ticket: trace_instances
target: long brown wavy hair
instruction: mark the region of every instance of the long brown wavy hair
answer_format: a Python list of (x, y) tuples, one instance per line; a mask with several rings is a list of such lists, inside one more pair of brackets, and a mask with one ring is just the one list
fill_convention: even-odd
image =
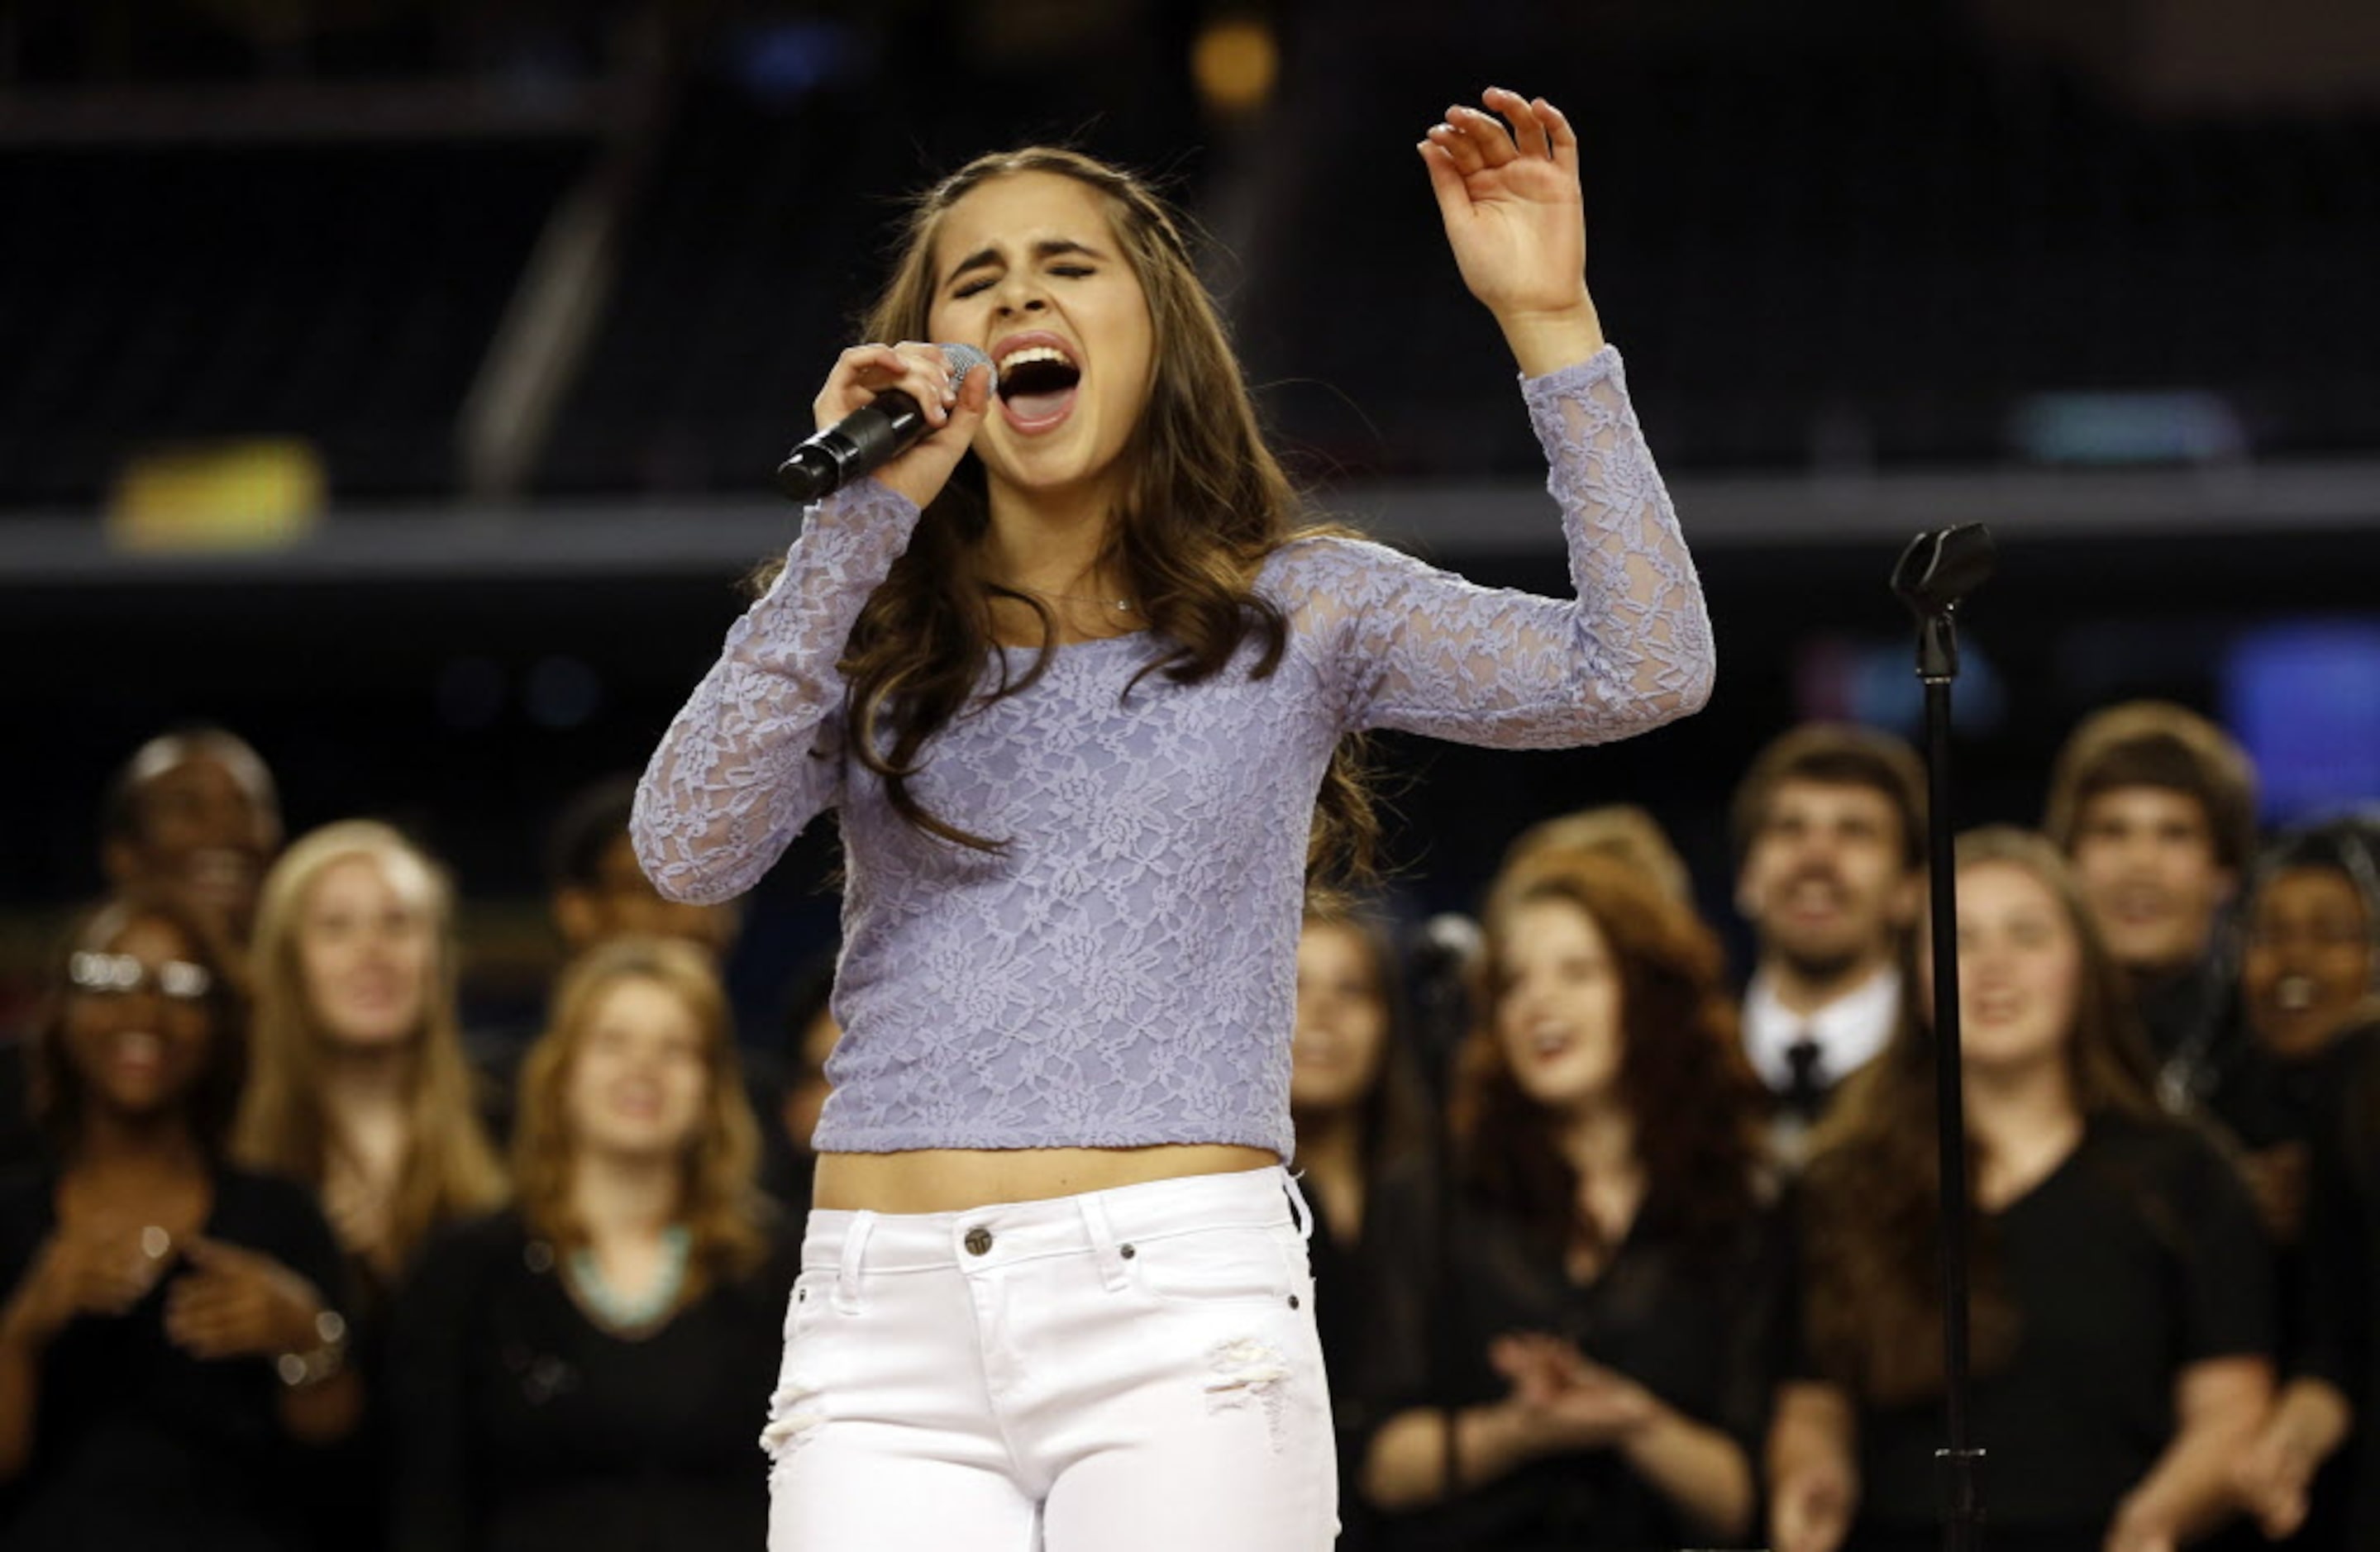
[(558, 983), (547, 1028), (526, 1056), (520, 1074), (513, 1147), (514, 1174), (522, 1218), (531, 1232), (567, 1249), (587, 1243), (571, 1197), (579, 1146), (568, 1114), (567, 1093), (574, 1065), (606, 995), (625, 981), (646, 980), (674, 997), (697, 1023), (708, 1081), (701, 1117), (683, 1158), (677, 1221), (687, 1228), (691, 1242), (682, 1303), (689, 1303), (714, 1282), (737, 1279), (757, 1267), (767, 1254), (763, 1205), (756, 1182), (760, 1140), (746, 1090), (727, 1000), (715, 969), (699, 951), (682, 941), (625, 937), (597, 945), (568, 967)]
[[(1260, 646), (1251, 672), (1260, 679), (1276, 671), (1287, 646), (1288, 619), (1252, 585), (1264, 559), (1300, 533), (1300, 498), (1266, 441), (1220, 316), (1197, 275), (1184, 224), (1140, 177), (1070, 149), (1038, 146), (979, 157), (929, 188), (912, 206), (890, 280), (864, 321), (863, 338), (889, 341), (927, 338), (938, 270), (937, 239), (944, 216), (961, 198), (990, 180), (1036, 171), (1072, 178), (1093, 190), (1148, 304), (1156, 349), (1148, 401), (1121, 457), (1132, 475), (1100, 560), (1122, 575), (1167, 652), (1145, 670), (1188, 685), (1220, 673), (1251, 636)], [(849, 752), (882, 780), (891, 806), (916, 828), (966, 847), (998, 851), (1002, 842), (971, 834), (930, 814), (909, 789), (926, 743), (965, 707), (988, 659), (1001, 666), (993, 698), (1028, 689), (1047, 668), (1057, 621), (1042, 600), (983, 578), (975, 560), (990, 517), (983, 465), (970, 455), (924, 513), (908, 547), (860, 613), (839, 667), (845, 676)], [(1319, 794), (1308, 867), (1317, 876), (1366, 879), (1373, 872), (1378, 828), (1365, 779), (1362, 740), (1348, 738), (1335, 754)], [(1040, 619), (1043, 647), (1028, 669), (1013, 678), (992, 645), (991, 603), (996, 597), (1029, 606)], [(879, 728), (890, 728), (890, 748), (879, 748)]]
[(384, 1271), (399, 1271), (431, 1228), (496, 1205), (506, 1192), (505, 1178), (479, 1117), (475, 1076), (465, 1056), (459, 1025), (452, 887), (441, 867), (395, 830), (374, 820), (350, 820), (327, 825), (302, 838), (283, 854), (263, 882), (251, 955), (255, 999), (250, 1080), (236, 1134), (236, 1152), (242, 1160), (322, 1188), (340, 1142), (334, 1136), (322, 1093), (322, 1036), (306, 990), (298, 941), (309, 902), (318, 880), (334, 865), (359, 857), (370, 861), (431, 921), (436, 953), (422, 1024), (413, 1038), (407, 1102), (409, 1146), (390, 1215), (390, 1243), (374, 1249)]
[(1553, 854), (1508, 870), (1489, 889), (1475, 1024), (1461, 1058), (1454, 1118), (1462, 1176), (1468, 1189), (1493, 1207), (1512, 1213), (1551, 1251), (1575, 1243), (1599, 1254), (1610, 1247), (1581, 1204), (1583, 1178), (1560, 1146), (1560, 1117), (1524, 1093), (1511, 1072), (1495, 1027), (1506, 976), (1504, 954), (1514, 916), (1524, 907), (1550, 902), (1572, 905), (1593, 922), (1608, 944), (1619, 981), (1622, 1050), (1617, 1085), (1635, 1126), (1635, 1150), (1647, 1180), (1644, 1210), (1658, 1212), (1692, 1250), (1719, 1251), (1755, 1206), (1763, 1190), (1762, 1089), (1742, 1051), (1719, 942), (1691, 908), (1642, 872), (1609, 854)]
[[(1904, 974), (1900, 1025), (1884, 1052), (1847, 1080), (1815, 1134), (1799, 1195), (1806, 1260), (1806, 1336), (1824, 1376), (1874, 1405), (1906, 1404), (1939, 1392), (1942, 1383), (1936, 1043), (1914, 974)], [(1988, 863), (2018, 867), (2049, 890), (2080, 948), (2081, 974), (2067, 1050), (2075, 1103), (2082, 1115), (2156, 1116), (2150, 1061), (2140, 1036), (2127, 982), (2104, 944), (2065, 860), (2044, 837), (2010, 827), (1991, 827), (1960, 837), (1954, 865), (1961, 874)], [(2017, 1338), (2017, 1315), (1998, 1279), (1997, 1248), (1988, 1219), (1980, 1212), (1970, 1216), (1973, 1293), (1971, 1322), (1975, 1368), (1982, 1373), (2007, 1362)], [(1970, 1145), (1969, 1182), (1980, 1178), (1980, 1147)]]

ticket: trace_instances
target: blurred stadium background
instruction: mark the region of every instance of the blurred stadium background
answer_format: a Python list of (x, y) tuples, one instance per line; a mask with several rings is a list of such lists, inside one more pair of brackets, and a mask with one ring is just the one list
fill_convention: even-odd
[[(1400, 908), (1462, 908), (1525, 822), (1597, 800), (1645, 801), (1678, 833), (1715, 911), (1728, 899), (1723, 798), (1753, 747), (1795, 717), (1840, 714), (1908, 729), (1918, 706), (1903, 619), (1883, 579), (1912, 531), (1975, 517), (1999, 533), (2004, 571), (1971, 608), (1961, 736), (1962, 820), (2034, 818), (2050, 752), (2082, 711), (2122, 696), (2162, 694), (2222, 715), (2264, 761), (2275, 818), (2380, 793), (2380, 9), (2328, 0), (1593, 0), (1464, 6), (1436, 0), (880, 0), (875, 5), (596, 0), (18, 0), (0, 13), (0, 977), (18, 990), (64, 907), (97, 888), (92, 825), (104, 779), (151, 733), (204, 719), (243, 733), (276, 769), (293, 831), (355, 812), (394, 817), (453, 862), (469, 898), (473, 984), (484, 1004), (533, 1000), (550, 964), (538, 864), (547, 818), (580, 783), (638, 766), (739, 608), (738, 577), (794, 530), (766, 482), (879, 271), (898, 195), (981, 149), (1052, 137), (1164, 174), (1217, 240), (1212, 271), (1272, 424), (1320, 504), (1488, 581), (1560, 588), (1561, 557), (1538, 459), (1493, 329), (1451, 273), (1412, 143), (1450, 101), (1502, 83), (1563, 103), (1585, 142), (1591, 279), (1708, 582), (1723, 657), (1718, 698), (1692, 722), (1611, 751), (1516, 758), (1398, 743)], [(748, 1004), (832, 928), (825, 842), (808, 840), (759, 897), (736, 977)]]

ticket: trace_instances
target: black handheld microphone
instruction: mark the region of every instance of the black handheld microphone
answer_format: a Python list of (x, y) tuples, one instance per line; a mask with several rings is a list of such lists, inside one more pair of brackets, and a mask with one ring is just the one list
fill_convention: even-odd
[[(930, 429), (923, 409), (905, 392), (889, 391), (879, 394), (874, 401), (798, 443), (776, 470), (777, 486), (789, 499), (806, 503), (817, 501), (866, 475), (907, 449)], [(949, 361), (953, 387), (977, 365), (991, 365), (984, 351), (962, 343), (940, 346)]]

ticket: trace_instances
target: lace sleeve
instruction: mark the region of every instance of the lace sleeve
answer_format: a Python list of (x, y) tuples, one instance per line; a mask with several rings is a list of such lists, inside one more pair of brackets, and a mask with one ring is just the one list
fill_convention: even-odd
[(1557, 747), (1617, 740), (1692, 713), (1707, 701), (1714, 674), (1713, 639), (1698, 580), (1665, 488), (1629, 405), (1618, 353), (1608, 346), (1586, 361), (1523, 383), (1534, 424), (1550, 461), (1548, 488), (1560, 505), (1575, 599), (1565, 600), (1482, 588), (1382, 547), (1357, 543), (1315, 547), (1336, 554), (1301, 607), (1317, 639), (1336, 643), (1332, 665), (1344, 728), (1387, 727), (1497, 747)]
[(845, 684), (836, 666), (862, 607), (907, 543), (919, 514), (914, 504), (868, 479), (813, 508), (774, 585), (728, 631), (722, 653), (674, 721), (638, 784), (631, 828), (637, 856), (657, 889), (671, 899), (710, 903), (731, 898), (756, 884), (808, 821), (841, 797), (840, 711)]

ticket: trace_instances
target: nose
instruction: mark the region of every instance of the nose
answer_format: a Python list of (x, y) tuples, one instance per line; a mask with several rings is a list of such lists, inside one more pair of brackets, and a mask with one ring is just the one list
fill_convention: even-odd
[(2010, 964), (2008, 943), (1997, 934), (1978, 933), (1961, 940), (1959, 950), (1961, 977), (1978, 985), (1996, 984), (2006, 978)]
[(1028, 273), (1012, 272), (1001, 280), (995, 298), (997, 310), (1004, 316), (1043, 310), (1047, 299), (1041, 295), (1038, 280)]
[(157, 976), (152, 973), (144, 976), (137, 984), (125, 989), (120, 995), (120, 1000), (127, 1008), (137, 1008), (144, 1012), (152, 1014), (166, 1004)]

